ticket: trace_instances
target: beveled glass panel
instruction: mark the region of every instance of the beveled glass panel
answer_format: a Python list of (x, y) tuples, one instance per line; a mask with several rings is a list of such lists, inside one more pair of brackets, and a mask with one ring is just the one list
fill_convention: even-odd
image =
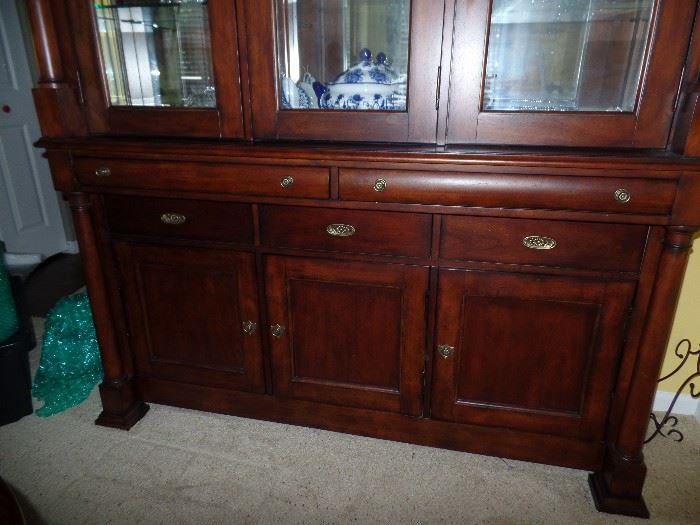
[(94, 4), (105, 76), (111, 105), (116, 106), (198, 107), (216, 107), (216, 100), (212, 65), (207, 4), (207, 0), (101, 0)]
[(654, 4), (654, 0), (493, 0), (492, 5), (483, 106), (483, 110), (514, 111), (569, 111), (632, 112), (635, 108)]
[(409, 47), (410, 0), (276, 0), (279, 86), (279, 103), (281, 109), (371, 110), (406, 111)]

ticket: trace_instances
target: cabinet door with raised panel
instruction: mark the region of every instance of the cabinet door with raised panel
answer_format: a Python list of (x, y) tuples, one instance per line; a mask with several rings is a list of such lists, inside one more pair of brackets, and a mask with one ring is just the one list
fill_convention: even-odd
[(432, 397), (432, 413), (434, 418), (460, 422), (564, 435), (593, 440), (602, 438), (613, 383), (624, 336), (626, 318), (634, 290), (634, 283), (583, 278), (457, 270), (442, 270), (439, 281), (439, 299)]
[(280, 396), (306, 399), (333, 404), (395, 412), (416, 416), (421, 415), (425, 332), (425, 294), (427, 290), (428, 272), (427, 268), (395, 264), (378, 264), (328, 261), (286, 257), (268, 257), (266, 263), (266, 289), (275, 393)]
[(292, 139), (414, 142), (433, 143), (436, 135), (438, 74), (440, 67), (444, 2), (434, 0), (244, 0), (246, 23), (254, 137), (262, 139)]
[(90, 130), (95, 133), (116, 133), (243, 138), (235, 2), (228, 0), (95, 0), (75, 0), (66, 4), (73, 26), (80, 71), (80, 78)]
[(450, 88), (448, 143), (464, 143), (661, 148), (666, 145), (696, 6), (694, 0), (455, 0), (454, 39)]
[(137, 373), (168, 380), (249, 391), (264, 392), (264, 383), (254, 260), (252, 254), (224, 249), (212, 249), (117, 242), (116, 247), (118, 262), (125, 279), (125, 301)]

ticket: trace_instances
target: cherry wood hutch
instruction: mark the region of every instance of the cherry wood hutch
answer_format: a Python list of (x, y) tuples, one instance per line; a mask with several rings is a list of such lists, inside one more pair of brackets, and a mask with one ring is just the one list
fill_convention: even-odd
[(148, 401), (590, 470), (590, 487), (599, 510), (648, 517), (642, 493), (646, 470), (642, 450), (651, 404), (693, 235), (700, 226), (699, 24), (696, 0), (562, 0), (554, 4), (543, 0), (328, 0), (27, 0), (40, 72), (34, 96), (55, 185), (70, 202), (80, 243), (105, 371), (98, 424), (127, 430), (146, 414)]

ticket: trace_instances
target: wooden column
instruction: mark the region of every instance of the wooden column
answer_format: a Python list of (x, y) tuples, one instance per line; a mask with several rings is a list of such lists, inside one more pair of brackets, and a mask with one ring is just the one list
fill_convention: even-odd
[(76, 85), (78, 77), (78, 70), (69, 72), (65, 70), (58, 38), (59, 31), (68, 34), (71, 30), (63, 23), (59, 23), (52, 10), (51, 0), (26, 0), (32, 30), (34, 47), (36, 52), (39, 75), (38, 84), (32, 91), (43, 137), (54, 137), (83, 135), (86, 131), (79, 100), (79, 89)]
[(125, 372), (118, 344), (96, 243), (91, 213), (92, 202), (89, 196), (83, 193), (70, 193), (69, 201), (82, 256), (86, 281), (104, 369), (104, 380), (99, 386), (103, 410), (95, 422), (99, 425), (124, 429), (129, 429), (147, 412), (148, 407), (139, 397), (132, 380)]
[(695, 156), (700, 156), (700, 4), (696, 11), (692, 36), (685, 65), (676, 108), (676, 113), (669, 143), (670, 148), (680, 155)]
[(596, 507), (601, 511), (649, 518), (649, 513), (642, 497), (642, 492), (646, 471), (642, 450), (659, 375), (670, 333), (692, 241), (693, 230), (681, 227), (674, 227), (668, 229), (645, 325), (635, 367), (634, 379), (630, 386), (624, 410), (621, 415), (617, 434), (608, 438), (605, 461), (602, 471), (591, 474), (589, 481)]

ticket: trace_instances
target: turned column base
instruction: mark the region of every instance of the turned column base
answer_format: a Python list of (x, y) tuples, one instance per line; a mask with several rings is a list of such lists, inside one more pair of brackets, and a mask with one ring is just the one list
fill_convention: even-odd
[(632, 457), (621, 454), (613, 447), (609, 445), (602, 470), (589, 475), (589, 484), (594, 502), (597, 509), (602, 512), (645, 518), (649, 518), (649, 512), (642, 496), (642, 492), (647, 470), (642, 455)]
[(589, 485), (594, 503), (597, 510), (605, 513), (618, 514), (643, 518), (649, 518), (650, 515), (644, 500), (641, 496), (631, 498), (615, 496), (609, 492), (605, 482), (604, 475), (600, 473), (594, 473), (589, 475), (588, 479)]
[(149, 410), (149, 406), (140, 399), (136, 394), (135, 388), (132, 380), (126, 378), (116, 381), (104, 381), (99, 387), (103, 410), (96, 420), (95, 424), (108, 427), (128, 430), (136, 424)]

